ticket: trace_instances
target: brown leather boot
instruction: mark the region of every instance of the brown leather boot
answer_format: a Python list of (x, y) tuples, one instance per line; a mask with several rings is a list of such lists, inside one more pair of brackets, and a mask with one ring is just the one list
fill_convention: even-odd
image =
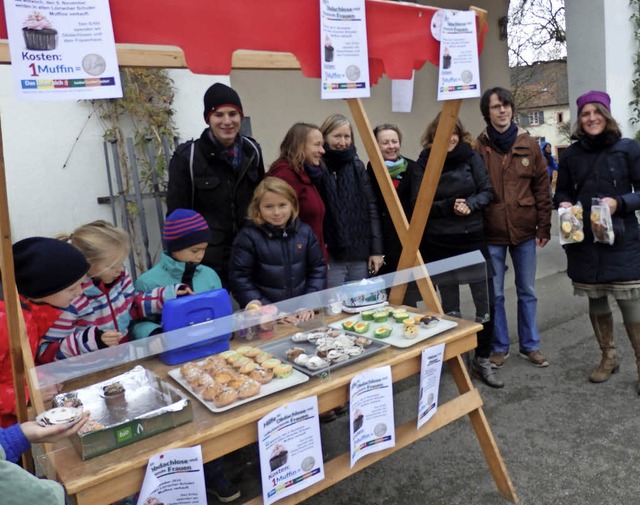
[(613, 318), (611, 313), (598, 315), (590, 314), (590, 318), (594, 331), (597, 340), (602, 353), (600, 364), (594, 369), (588, 379), (594, 383), (601, 383), (607, 381), (611, 374), (619, 371), (619, 365), (614, 344), (613, 327)]
[(625, 323), (624, 325), (625, 327), (636, 357), (636, 364), (638, 371), (639, 379), (636, 385), (636, 391), (639, 396), (640, 394), (640, 323)]

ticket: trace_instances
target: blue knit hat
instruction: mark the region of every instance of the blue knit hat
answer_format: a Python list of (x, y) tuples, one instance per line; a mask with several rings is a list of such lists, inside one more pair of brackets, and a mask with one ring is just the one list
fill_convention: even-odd
[(17, 289), (19, 293), (29, 298), (38, 299), (57, 293), (67, 288), (83, 278), (88, 271), (90, 266), (81, 252), (69, 243), (56, 239), (41, 237), (32, 237), (17, 242), (12, 246)]
[(211, 234), (208, 226), (202, 215), (190, 209), (176, 209), (167, 218), (164, 226), (163, 235), (163, 241), (165, 246), (165, 250), (169, 253), (175, 252), (197, 244), (209, 242), (211, 238)]

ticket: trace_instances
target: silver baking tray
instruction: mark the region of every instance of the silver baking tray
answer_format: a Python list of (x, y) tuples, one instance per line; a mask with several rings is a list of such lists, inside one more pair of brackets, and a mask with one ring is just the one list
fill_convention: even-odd
[[(90, 418), (100, 425), (100, 429), (81, 434), (74, 440), (81, 455), (85, 459), (98, 455), (185, 423), (192, 420), (191, 402), (174, 386), (160, 379), (152, 372), (141, 366), (136, 366), (132, 370), (104, 381), (77, 390), (56, 395), (53, 400), (53, 406), (61, 406), (81, 402), (85, 411), (90, 411)], [(114, 400), (105, 398), (103, 387), (118, 382), (124, 387), (124, 396)]]
[[(316, 355), (316, 348), (315, 344), (307, 342), (294, 342), (291, 337), (287, 337), (264, 344), (259, 347), (282, 361), (290, 364), (296, 369), (312, 377), (322, 376), (332, 371), (352, 364), (368, 358), (380, 351), (390, 346), (389, 345), (376, 339), (369, 339), (371, 342), (369, 346), (365, 348), (363, 353), (357, 356), (353, 356), (346, 360), (321, 369), (313, 370), (287, 359), (286, 351), (293, 347), (300, 347), (304, 349), (305, 353), (313, 356)], [(322, 327), (302, 333), (304, 334), (322, 332), (335, 331), (335, 328)], [(345, 334), (358, 337), (364, 336), (351, 332), (340, 330)]]

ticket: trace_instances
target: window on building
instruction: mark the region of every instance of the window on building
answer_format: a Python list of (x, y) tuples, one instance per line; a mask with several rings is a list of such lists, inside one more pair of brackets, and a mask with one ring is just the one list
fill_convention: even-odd
[(543, 115), (543, 111), (533, 111), (528, 113), (528, 124), (531, 126), (538, 126), (544, 123)]
[(559, 123), (563, 123), (564, 121), (564, 116), (563, 112), (558, 112), (557, 115), (557, 122)]

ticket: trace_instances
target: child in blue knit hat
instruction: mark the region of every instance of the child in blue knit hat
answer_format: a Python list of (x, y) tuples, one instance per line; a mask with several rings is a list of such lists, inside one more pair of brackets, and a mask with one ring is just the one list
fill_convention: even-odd
[[(209, 267), (200, 264), (203, 258), (211, 236), (209, 228), (202, 215), (190, 209), (176, 209), (167, 217), (163, 230), (164, 251), (159, 263), (138, 278), (135, 285), (137, 290), (146, 292), (158, 287), (168, 286), (177, 283), (186, 284), (195, 294), (221, 288), (221, 281), (217, 273)], [(223, 473), (222, 457), (204, 464), (206, 488), (222, 501), (227, 502), (240, 498), (240, 491), (226, 479)], [(144, 338), (161, 327), (159, 319), (137, 322), (131, 331), (134, 338)]]
[[(139, 277), (135, 284), (136, 291), (147, 292), (159, 287), (163, 287), (179, 283), (186, 285), (195, 293), (199, 293), (221, 288), (222, 284), (218, 275), (213, 269), (201, 264), (206, 249), (211, 236), (209, 228), (202, 215), (192, 210), (186, 209), (176, 209), (167, 217), (163, 231), (164, 251), (159, 263)], [(136, 323), (132, 330), (133, 339), (146, 338), (160, 328), (160, 317)]]

